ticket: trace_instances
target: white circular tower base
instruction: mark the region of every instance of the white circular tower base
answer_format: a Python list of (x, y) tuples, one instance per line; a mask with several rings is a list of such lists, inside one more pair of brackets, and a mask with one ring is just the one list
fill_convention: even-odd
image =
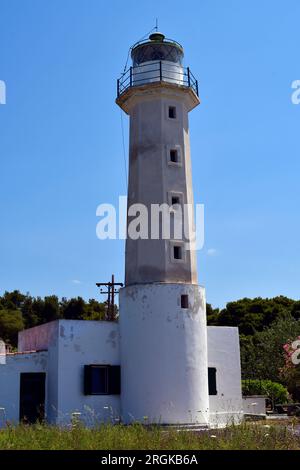
[(190, 284), (175, 284), (156, 283), (129, 286), (120, 290), (121, 373), (121, 396), (122, 418), (125, 423), (137, 421), (147, 423), (170, 424), (191, 424), (208, 425), (209, 414), (207, 356), (206, 315), (205, 291), (202, 287)]

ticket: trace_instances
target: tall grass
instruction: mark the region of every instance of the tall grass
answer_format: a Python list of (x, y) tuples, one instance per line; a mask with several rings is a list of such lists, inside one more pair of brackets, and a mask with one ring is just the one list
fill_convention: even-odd
[(300, 450), (300, 438), (293, 434), (290, 427), (283, 425), (278, 426), (274, 425), (269, 426), (252, 423), (245, 423), (239, 426), (230, 426), (226, 429), (215, 431), (176, 431), (176, 429), (165, 429), (161, 427), (147, 427), (137, 424), (129, 426), (117, 425), (102, 425), (94, 429), (89, 429), (79, 425), (69, 429), (46, 425), (40, 425), (8, 427), (0, 431), (0, 449), (22, 450), (26, 449), (39, 450), (129, 450), (137, 449), (150, 450), (236, 450), (243, 449), (274, 450), (286, 449)]

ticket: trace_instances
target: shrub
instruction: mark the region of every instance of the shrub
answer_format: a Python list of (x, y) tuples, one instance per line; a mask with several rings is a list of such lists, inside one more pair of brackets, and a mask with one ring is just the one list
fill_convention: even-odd
[(242, 380), (242, 385), (243, 395), (265, 395), (271, 400), (273, 404), (276, 403), (287, 403), (289, 396), (288, 391), (282, 384), (268, 380), (260, 380), (251, 379), (247, 380)]

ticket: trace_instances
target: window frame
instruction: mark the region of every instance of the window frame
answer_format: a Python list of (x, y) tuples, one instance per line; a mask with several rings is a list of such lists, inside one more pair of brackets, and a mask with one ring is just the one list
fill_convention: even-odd
[[(84, 395), (100, 396), (109, 395), (119, 395), (121, 392), (120, 365), (100, 364), (89, 364), (84, 366)], [(93, 389), (93, 371), (100, 369), (105, 369), (105, 383), (104, 392), (95, 392)]]
[[(166, 152), (167, 162), (169, 166), (177, 167), (181, 167), (182, 165), (183, 158), (181, 145), (177, 144), (173, 144), (175, 145), (168, 145), (166, 149)], [(177, 153), (177, 161), (172, 161), (171, 158), (171, 153), (172, 151), (176, 151)]]
[[(183, 211), (184, 200), (184, 196), (183, 192), (175, 191), (168, 191), (168, 202), (171, 210), (175, 211), (178, 209), (173, 206), (179, 205), (177, 206), (180, 206)], [(178, 203), (174, 204), (173, 205), (172, 200), (173, 198), (177, 198), (179, 201)]]
[[(180, 103), (179, 103), (175, 101), (168, 101), (170, 102), (166, 102), (164, 108), (164, 113), (166, 121), (169, 121), (173, 123), (178, 123), (179, 121), (179, 115)], [(171, 108), (175, 108), (176, 117), (173, 118), (169, 117), (169, 109)]]
[[(171, 240), (170, 243), (170, 252), (171, 262), (176, 263), (185, 263), (186, 259), (185, 242), (180, 240), (181, 241)], [(181, 258), (175, 258), (174, 255), (174, 248), (177, 247), (177, 246), (181, 248), (181, 252), (182, 256)]]

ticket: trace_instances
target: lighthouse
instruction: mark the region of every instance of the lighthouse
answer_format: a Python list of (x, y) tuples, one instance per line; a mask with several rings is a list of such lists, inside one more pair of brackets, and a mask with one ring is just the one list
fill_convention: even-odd
[[(0, 427), (9, 421), (12, 425), (24, 420), (30, 424), (42, 419), (51, 424), (70, 426), (75, 415), (87, 426), (98, 426), (103, 422), (157, 424), (191, 428), (222, 427), (243, 421), (243, 413), (252, 414), (253, 396), (242, 399), (240, 354), (238, 328), (225, 326), (207, 326), (205, 291), (198, 283), (194, 230), (194, 210), (189, 133), (189, 113), (200, 104), (197, 81), (189, 68), (183, 65), (183, 46), (156, 31), (146, 40), (135, 44), (131, 49), (132, 64), (118, 81), (116, 102), (130, 118), (130, 131), (127, 230), (125, 264), (125, 285), (120, 289), (119, 310), (119, 321), (108, 315), (105, 321), (60, 319), (20, 331), (18, 339), (18, 352), (10, 353), (0, 339)], [(119, 284), (112, 279), (109, 290)]]
[[(207, 425), (209, 417), (207, 354), (206, 304), (204, 288), (197, 284), (196, 252), (191, 243), (194, 225), (192, 180), (189, 129), (189, 112), (199, 104), (198, 84), (190, 70), (183, 65), (184, 52), (182, 46), (174, 40), (166, 39), (162, 33), (154, 32), (147, 40), (135, 44), (131, 50), (132, 65), (118, 82), (118, 94), (116, 102), (130, 118), (128, 204), (127, 233), (125, 263), (125, 286), (120, 292), (121, 393), (121, 412), (123, 421), (127, 423), (135, 421), (166, 424), (188, 424)], [(180, 238), (174, 229), (166, 238), (163, 227), (157, 228), (157, 212), (152, 207), (168, 208), (171, 220), (176, 220), (178, 210), (181, 215), (185, 233)], [(148, 236), (131, 236), (130, 227), (136, 208), (141, 205), (148, 210)]]

